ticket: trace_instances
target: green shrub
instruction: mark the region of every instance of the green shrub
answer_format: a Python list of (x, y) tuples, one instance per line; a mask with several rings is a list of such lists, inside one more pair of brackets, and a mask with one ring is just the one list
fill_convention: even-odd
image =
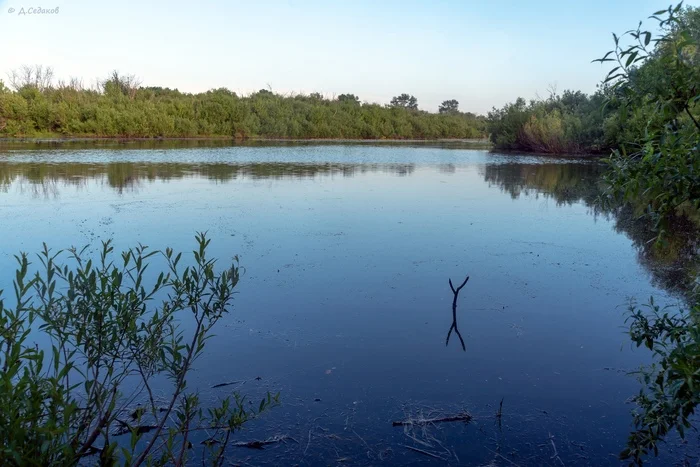
[[(653, 38), (653, 32), (640, 29), (642, 25), (620, 37), (614, 36), (615, 48), (597, 61), (614, 62), (615, 66), (604, 81), (610, 90), (607, 102), (618, 110), (606, 120), (606, 130), (613, 132), (620, 144), (608, 160), (610, 169), (605, 178), (611, 200), (637, 207), (637, 216), (653, 223), (657, 247), (664, 247), (671, 227), (681, 221), (697, 222), (700, 209), (700, 138), (698, 83), (700, 79), (700, 9), (684, 9), (680, 5), (656, 12), (652, 17), (659, 22), (659, 37)], [(621, 456), (639, 465), (650, 452), (658, 455), (658, 445), (674, 429), (683, 438), (686, 429), (691, 427), (692, 416), (700, 400), (700, 335), (698, 294), (690, 294), (688, 310), (662, 309), (651, 300), (647, 310), (631, 306), (629, 318), (631, 339), (639, 346), (643, 345), (653, 352), (654, 364), (639, 371), (642, 388), (633, 401), (637, 407), (634, 412), (635, 427)], [(697, 271), (689, 271), (689, 275), (697, 282)]]
[(487, 129), (491, 140), (497, 148), (504, 149), (560, 154), (565, 153), (596, 153), (610, 147), (605, 137), (603, 124), (606, 116), (602, 110), (602, 103), (604, 99), (604, 91), (602, 90), (589, 97), (581, 92), (565, 91), (562, 95), (552, 94), (547, 100), (535, 100), (528, 103), (520, 97), (513, 103), (506, 104), (502, 109), (494, 109), (488, 114)]
[[(140, 245), (115, 257), (110, 242), (104, 242), (99, 260), (88, 259), (85, 250), (68, 249), (69, 259), (64, 263), (62, 252), (53, 253), (47, 247), (38, 255), (41, 266), (33, 277), (29, 272), (30, 264), (26, 253), (16, 257), (18, 266), (14, 282), (14, 306), (7, 306), (0, 295), (0, 438), (0, 465), (78, 465), (95, 456), (103, 466), (117, 462), (127, 465), (185, 463), (194, 456), (208, 456), (219, 466), (232, 431), (278, 400), (268, 394), (252, 412), (237, 395), (204, 412), (196, 392), (189, 388), (188, 377), (196, 361), (200, 358), (216, 324), (230, 310), (239, 275), (236, 261), (217, 274), (214, 261), (206, 256), (209, 239), (199, 233), (192, 263), (182, 269), (181, 256), (170, 249), (158, 253)], [(160, 401), (151, 389), (155, 378), (169, 382), (171, 393)], [(145, 271), (158, 256), (166, 268), (150, 282)], [(204, 444), (190, 442), (204, 426), (207, 434)], [(141, 398), (143, 405), (132, 405)]]

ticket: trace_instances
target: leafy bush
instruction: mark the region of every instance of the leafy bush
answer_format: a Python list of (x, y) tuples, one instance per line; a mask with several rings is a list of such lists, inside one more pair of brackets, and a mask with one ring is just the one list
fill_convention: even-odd
[(604, 131), (604, 123), (605, 115), (601, 109), (604, 96), (604, 90), (588, 96), (580, 92), (566, 91), (561, 95), (554, 93), (547, 99), (534, 100), (528, 103), (521, 97), (499, 109), (493, 109), (487, 116), (487, 130), (496, 148), (558, 154), (565, 153), (600, 152), (608, 147)]
[[(236, 261), (219, 273), (215, 273), (215, 261), (205, 256), (209, 241), (204, 234), (198, 234), (192, 265), (180, 267), (181, 253), (151, 251), (141, 244), (115, 258), (110, 242), (104, 242), (98, 262), (86, 257), (85, 250), (69, 249), (69, 262), (62, 262), (63, 252), (54, 253), (45, 246), (39, 256), (40, 270), (30, 278), (27, 254), (17, 256), (18, 267), (13, 284), (15, 307), (8, 307), (0, 298), (0, 407), (0, 465), (75, 465), (95, 455), (103, 465), (116, 460), (127, 465), (183, 463), (200, 447), (215, 465), (220, 465), (231, 433), (252, 417), (278, 401), (269, 395), (251, 412), (239, 396), (224, 399), (219, 406), (203, 411), (197, 393), (188, 387), (188, 375), (210, 339), (216, 323), (230, 310), (239, 275)], [(156, 256), (163, 257), (166, 267), (149, 286), (145, 270)], [(161, 401), (152, 387), (156, 378), (161, 385), (167, 379), (171, 387), (170, 395)], [(208, 435), (203, 445), (190, 442), (206, 427)], [(132, 405), (141, 398), (144, 405)]]
[(633, 412), (635, 428), (628, 440), (628, 446), (621, 454), (622, 459), (631, 459), (636, 463), (641, 465), (645, 456), (652, 452), (658, 455), (658, 445), (674, 428), (683, 438), (686, 429), (691, 428), (691, 418), (700, 400), (700, 326), (697, 321), (700, 310), (700, 305), (696, 304), (690, 313), (668, 308), (661, 309), (651, 297), (649, 304), (641, 308), (631, 305), (629, 310), (630, 336), (638, 347), (643, 345), (654, 353), (656, 363), (637, 372), (643, 387), (632, 400), (639, 408)]
[[(641, 29), (642, 25), (620, 37), (614, 35), (615, 47), (597, 62), (615, 62), (604, 83), (609, 88), (608, 103), (619, 110), (608, 122), (621, 142), (608, 161), (610, 169), (605, 178), (611, 199), (637, 207), (637, 215), (653, 222), (658, 246), (664, 245), (670, 226), (680, 219), (694, 221), (700, 211), (700, 128), (697, 116), (698, 112), (700, 73), (700, 9), (685, 9), (679, 4), (657, 12), (652, 17), (659, 22), (659, 36), (654, 38), (652, 32)], [(700, 325), (698, 321), (700, 306), (697, 293), (688, 299), (690, 311), (661, 309), (651, 299), (647, 311), (630, 306), (630, 335), (637, 346), (644, 345), (653, 352), (655, 364), (639, 371), (642, 390), (633, 400), (637, 406), (634, 415), (635, 427), (621, 456), (639, 465), (650, 451), (658, 455), (658, 444), (674, 429), (683, 437), (700, 400)], [(698, 271), (690, 271), (696, 279)]]
[[(621, 120), (640, 127), (636, 132), (638, 136), (622, 142), (609, 159), (611, 169), (608, 179), (611, 195), (625, 201), (633, 201), (644, 206), (646, 214), (655, 218), (661, 235), (672, 217), (700, 209), (700, 124), (696, 115), (700, 109), (697, 104), (700, 100), (700, 54), (698, 38), (692, 35), (693, 25), (700, 26), (700, 10), (683, 10), (680, 4), (674, 8), (657, 12), (653, 17), (659, 21), (661, 35), (652, 40), (652, 32), (641, 30), (641, 26), (621, 37), (615, 36), (615, 48), (598, 61), (614, 61), (617, 65), (605, 78), (612, 90), (610, 101), (619, 107)], [(622, 45), (621, 40), (627, 36), (633, 40), (631, 45)]]

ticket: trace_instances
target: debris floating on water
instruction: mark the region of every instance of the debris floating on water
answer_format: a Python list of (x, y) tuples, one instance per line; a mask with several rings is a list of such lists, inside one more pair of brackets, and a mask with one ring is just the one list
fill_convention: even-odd
[(239, 442), (233, 443), (234, 446), (260, 450), (264, 449), (265, 445), (275, 444), (277, 443), (284, 442), (287, 440), (291, 440), (298, 443), (295, 439), (287, 435), (277, 435), (279, 436), (274, 436), (265, 440), (255, 440), (247, 442)]
[(392, 422), (392, 426), (404, 426), (425, 425), (437, 423), (462, 421), (469, 422), (473, 419), (472, 415), (466, 412), (463, 412), (458, 414), (451, 416), (432, 418), (426, 419), (411, 419), (400, 421), (396, 421)]
[(237, 384), (241, 384), (245, 382), (246, 381), (234, 381), (230, 382), (226, 382), (213, 385), (212, 388), (213, 389), (224, 387)]

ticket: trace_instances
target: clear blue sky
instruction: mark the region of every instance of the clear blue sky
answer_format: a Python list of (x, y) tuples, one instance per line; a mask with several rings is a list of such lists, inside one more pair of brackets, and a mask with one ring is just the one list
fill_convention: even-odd
[[(144, 85), (159, 85), (194, 92), (222, 86), (244, 94), (269, 86), (279, 93), (320, 92), (328, 96), (351, 91), (365, 101), (387, 103), (393, 95), (406, 92), (417, 96), (421, 108), (434, 111), (443, 99), (458, 98), (462, 110), (483, 113), (519, 96), (546, 95), (549, 85), (592, 92), (607, 69), (589, 62), (611, 48), (611, 32), (624, 32), (656, 10), (668, 7), (668, 0), (539, 0), (403, 1), (355, 0), (342, 2), (289, 0), (166, 2), (55, 0), (50, 4), (34, 0), (0, 0), (0, 77), (22, 64), (52, 65), (57, 77), (79, 76), (88, 84), (114, 69), (141, 77)], [(18, 15), (20, 9), (39, 6), (59, 9), (58, 15)], [(700, 0), (685, 3), (698, 5)]]

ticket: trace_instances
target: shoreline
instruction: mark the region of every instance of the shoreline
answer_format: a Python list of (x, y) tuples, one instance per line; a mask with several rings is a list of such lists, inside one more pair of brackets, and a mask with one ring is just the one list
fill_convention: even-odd
[(500, 149), (491, 144), (491, 152), (495, 152), (506, 155), (527, 155), (547, 157), (572, 157), (592, 159), (598, 159), (607, 157), (608, 153), (604, 152), (592, 152), (570, 153), (551, 153), (511, 149)]
[(488, 139), (471, 139), (451, 138), (429, 139), (355, 139), (335, 138), (313, 139), (263, 138), (248, 138), (244, 139), (220, 136), (192, 137), (161, 137), (157, 138), (137, 137), (107, 137), (77, 136), (75, 137), (0, 137), (0, 144), (7, 143), (37, 143), (41, 142), (52, 143), (77, 142), (152, 142), (168, 141), (172, 142), (185, 141), (205, 141), (228, 142), (239, 144), (253, 142), (269, 142), (290, 143), (297, 142), (320, 143), (328, 142), (333, 143), (442, 143), (448, 142), (478, 144), (489, 146), (494, 146)]
[(342, 138), (312, 139), (262, 138), (249, 138), (243, 139), (217, 136), (207, 137), (130, 138), (124, 137), (34, 137), (30, 138), (16, 137), (0, 137), (0, 148), (23, 147), (30, 145), (40, 145), (57, 146), (74, 144), (79, 145), (94, 146), (114, 144), (124, 145), (131, 144), (171, 144), (175, 145), (200, 144), (204, 147), (208, 144), (227, 146), (241, 146), (261, 144), (278, 145), (292, 144), (307, 145), (417, 145), (463, 145), (469, 149), (482, 149), (506, 155), (528, 155), (546, 157), (557, 157), (599, 159), (607, 155), (603, 153), (546, 153), (523, 150), (504, 149), (498, 148), (487, 139), (470, 139), (452, 138), (430, 139), (346, 139)]

